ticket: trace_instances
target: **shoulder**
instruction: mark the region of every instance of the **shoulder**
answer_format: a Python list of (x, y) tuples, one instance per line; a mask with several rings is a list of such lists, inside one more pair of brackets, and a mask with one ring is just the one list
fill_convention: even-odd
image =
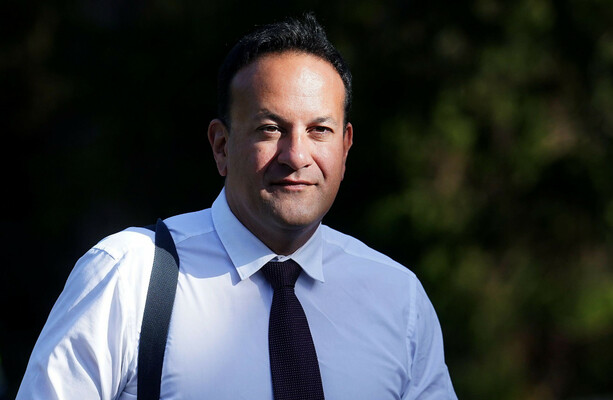
[(67, 280), (65, 290), (75, 291), (83, 295), (92, 290), (107, 290), (103, 287), (125, 286), (132, 287), (132, 292), (140, 292), (141, 282), (145, 281), (151, 270), (154, 250), (154, 232), (143, 227), (130, 227), (102, 239), (81, 256), (76, 263)]
[[(129, 276), (139, 270), (138, 276), (133, 276), (137, 280), (141, 280), (141, 274), (150, 272), (155, 246), (155, 232), (149, 228), (132, 226), (103, 238), (81, 257), (77, 265), (91, 271), (85, 275), (104, 272), (102, 266), (118, 269), (121, 274), (126, 274), (130, 271)], [(193, 237), (213, 230), (209, 209), (172, 216), (164, 220), (170, 231), (176, 244)]]
[[(129, 253), (139, 252), (143, 251), (148, 252), (152, 251), (154, 246), (155, 234), (153, 230), (143, 227), (129, 227), (121, 231), (108, 236), (103, 239), (92, 248), (95, 250), (104, 251), (111, 257), (115, 259), (120, 259)], [(210, 209), (203, 210), (185, 213), (165, 218), (164, 222), (167, 226), (176, 244), (192, 237), (207, 233), (212, 232), (214, 229), (210, 215)]]
[(203, 210), (185, 213), (173, 216), (166, 219), (164, 221), (168, 227), (174, 240), (177, 245), (192, 238), (211, 233), (215, 231), (210, 208)]
[(370, 247), (355, 237), (345, 234), (322, 224), (322, 236), (325, 251), (329, 257), (339, 257), (352, 258), (356, 264), (368, 269), (376, 269), (377, 273), (410, 280), (411, 281), (416, 280), (416, 276), (410, 269), (382, 253)]
[(101, 240), (90, 249), (89, 253), (103, 252), (109, 257), (117, 261), (121, 260), (129, 253), (148, 251), (152, 250), (154, 245), (154, 231), (143, 227), (129, 227), (119, 232), (111, 234)]

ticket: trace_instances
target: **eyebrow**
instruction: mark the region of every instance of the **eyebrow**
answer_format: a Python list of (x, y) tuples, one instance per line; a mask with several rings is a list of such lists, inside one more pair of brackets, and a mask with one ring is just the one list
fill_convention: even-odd
[[(263, 109), (255, 114), (255, 119), (265, 118), (270, 119), (287, 125), (288, 121), (276, 114), (272, 112), (267, 109)], [(335, 125), (336, 121), (333, 117), (329, 116), (322, 116), (315, 119), (309, 122), (312, 124), (331, 123)]]
[(283, 118), (272, 112), (267, 109), (262, 109), (256, 113), (254, 117), (257, 119), (265, 119), (263, 118), (269, 119), (280, 122), (286, 122)]

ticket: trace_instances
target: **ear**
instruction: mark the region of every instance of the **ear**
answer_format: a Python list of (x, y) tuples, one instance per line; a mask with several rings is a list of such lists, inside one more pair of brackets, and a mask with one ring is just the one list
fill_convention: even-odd
[(344, 177), (344, 175), (346, 167), (346, 162), (348, 155), (349, 150), (351, 147), (353, 143), (353, 128), (351, 123), (347, 123), (343, 136), (343, 166), (342, 177)]
[(218, 171), (221, 176), (226, 176), (227, 172), (228, 154), (227, 155), (228, 135), (228, 130), (223, 122), (219, 119), (215, 119), (210, 122), (208, 129), (208, 138), (211, 146)]

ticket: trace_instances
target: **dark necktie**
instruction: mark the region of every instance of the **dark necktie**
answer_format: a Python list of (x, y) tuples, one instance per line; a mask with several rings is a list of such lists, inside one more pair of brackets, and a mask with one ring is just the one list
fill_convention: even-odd
[(274, 290), (269, 323), (269, 348), (274, 400), (319, 400), (324, 399), (323, 390), (317, 357), (305, 313), (294, 291), (294, 285), (302, 270), (300, 266), (293, 260), (282, 262), (269, 262), (262, 269), (266, 278), (270, 283)]

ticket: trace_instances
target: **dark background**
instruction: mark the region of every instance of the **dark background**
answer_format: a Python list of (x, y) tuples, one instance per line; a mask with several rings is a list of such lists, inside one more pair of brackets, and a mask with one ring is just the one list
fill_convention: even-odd
[(355, 92), (353, 113), (355, 140), (339, 197), (325, 222), (392, 256), (418, 274), (437, 309), (444, 330), (447, 362), (460, 399), (612, 399), (613, 387), (610, 371), (613, 361), (613, 146), (613, 2), (602, 0), (520, 0), (430, 1), (356, 0), (269, 2), (161, 0), (153, 1), (87, 0), (74, 2), (4, 0), (0, 6), (0, 127), (3, 140), (2, 175), (3, 193), (0, 344), (0, 398), (13, 398), (35, 341), (76, 259), (104, 236), (129, 226), (149, 224), (157, 218), (209, 207), (222, 186), (206, 138), (206, 128), (215, 111), (217, 69), (229, 47), (252, 26), (313, 10), (353, 69)]

